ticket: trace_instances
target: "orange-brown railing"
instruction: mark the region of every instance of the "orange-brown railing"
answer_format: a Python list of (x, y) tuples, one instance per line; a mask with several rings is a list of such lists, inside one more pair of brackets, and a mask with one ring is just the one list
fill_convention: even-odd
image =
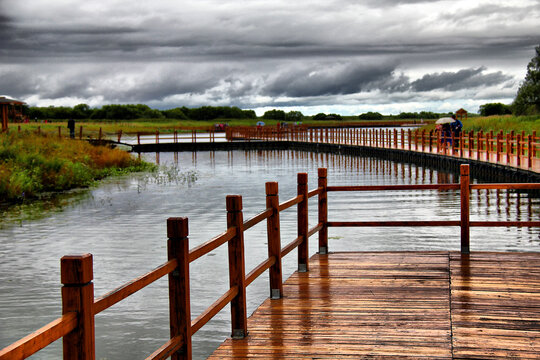
[[(244, 221), (242, 207), (242, 197), (238, 195), (226, 196), (227, 222), (227, 231), (192, 249), (189, 246), (188, 218), (167, 218), (167, 240), (168, 261), (151, 271), (94, 300), (92, 254), (65, 256), (61, 259), (62, 304), (62, 316), (33, 333), (0, 351), (0, 360), (25, 358), (63, 337), (63, 359), (95, 359), (94, 316), (103, 311), (162, 277), (168, 274), (169, 285), (170, 339), (146, 359), (191, 359), (191, 337), (226, 305), (231, 303), (231, 333), (233, 338), (241, 338), (247, 335), (246, 287), (268, 269), (271, 299), (277, 299), (283, 296), (283, 285), (281, 259), (298, 247), (298, 271), (309, 271), (308, 240), (313, 235), (319, 233), (319, 254), (328, 254), (328, 227), (380, 227), (455, 226), (461, 228), (461, 253), (470, 253), (469, 227), (511, 226), (516, 227), (540, 227), (540, 221), (470, 221), (469, 216), (470, 189), (540, 189), (540, 183), (516, 184), (469, 184), (469, 165), (461, 165), (460, 184), (450, 184), (359, 186), (328, 186), (326, 168), (318, 169), (318, 188), (308, 191), (308, 177), (306, 173), (298, 174), (297, 196), (284, 202), (279, 203), (278, 182), (266, 182), (266, 208), (254, 217)], [(381, 191), (386, 190), (458, 190), (461, 203), (460, 219), (440, 221), (328, 221), (328, 192), (355, 191)], [(195, 319), (191, 320), (189, 276), (189, 264), (226, 243), (228, 247), (230, 288)], [(268, 257), (248, 273), (245, 272), (244, 232), (265, 220), (267, 224)], [(282, 247), (281, 242), (280, 213), (296, 205), (297, 211), (297, 237)], [(310, 229), (308, 222), (308, 199), (318, 196), (318, 223)]]
[(313, 128), (302, 126), (294, 127), (235, 127), (227, 129), (227, 139), (231, 141), (237, 140), (287, 141), (357, 146), (390, 149), (395, 149), (437, 154), (499, 164), (533, 171), (540, 172), (540, 138), (534, 131), (532, 135), (527, 135), (523, 132), (519, 134), (512, 132), (504, 135), (502, 131), (496, 134), (479, 132), (460, 133), (457, 138), (453, 135), (445, 136), (438, 131), (402, 129), (330, 128)]

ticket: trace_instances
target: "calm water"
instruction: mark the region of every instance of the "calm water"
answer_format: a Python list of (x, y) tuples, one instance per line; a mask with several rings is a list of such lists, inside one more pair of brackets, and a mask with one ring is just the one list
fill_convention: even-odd
[[(316, 188), (318, 167), (327, 167), (329, 185), (407, 184), (460, 181), (456, 175), (377, 159), (286, 151), (260, 152), (234, 152), (166, 153), (145, 155), (146, 159), (167, 166), (157, 175), (142, 174), (106, 180), (98, 188), (73, 192), (53, 200), (16, 208), (1, 214), (0, 227), (0, 347), (6, 346), (58, 317), (61, 312), (59, 270), (59, 259), (66, 254), (92, 253), (94, 257), (94, 280), (96, 297), (166, 262), (166, 218), (173, 216), (189, 217), (191, 248), (226, 230), (225, 196), (229, 193), (243, 195), (244, 218), (248, 219), (265, 208), (265, 181), (279, 181), (281, 202), (296, 195), (296, 173), (309, 172), (310, 189)], [(169, 336), (167, 282), (165, 278), (96, 316), (96, 359), (142, 359), (163, 344)], [(329, 194), (329, 220), (459, 220), (459, 198), (455, 191), (395, 191), (397, 192), (333, 193)], [(329, 228), (330, 251), (355, 250), (459, 250), (459, 227), (446, 228), (365, 228), (359, 229)], [(472, 193), (471, 220), (538, 220), (540, 200), (521, 194), (485, 190)], [(192, 314), (194, 318), (226, 291), (228, 282), (226, 247), (191, 263)], [(471, 233), (471, 250), (508, 251), (540, 251), (540, 229), (472, 228)], [(230, 334), (228, 307), (195, 335), (193, 341), (195, 358), (205, 358)], [(246, 274), (266, 257), (266, 227), (264, 223), (246, 232)], [(249, 315), (269, 295), (267, 273), (248, 287)], [(281, 214), (282, 245), (296, 238), (295, 209)], [(36, 360), (61, 358), (61, 341), (33, 356)], [(285, 279), (296, 269), (294, 252), (284, 259)], [(316, 223), (315, 199), (310, 202), (310, 227)], [(315, 253), (317, 236), (311, 238), (311, 254)]]

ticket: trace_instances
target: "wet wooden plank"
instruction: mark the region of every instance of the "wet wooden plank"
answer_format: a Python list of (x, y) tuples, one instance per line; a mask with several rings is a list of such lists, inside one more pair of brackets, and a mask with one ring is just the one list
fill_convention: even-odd
[(454, 358), (501, 359), (513, 358), (526, 359), (540, 359), (540, 253), (472, 253), (469, 257), (452, 254), (450, 263), (451, 276), (452, 323)]
[(327, 256), (314, 256), (311, 260), (309, 273), (294, 273), (284, 284), (284, 299), (265, 301), (248, 320), (249, 336), (244, 340), (226, 340), (210, 359), (248, 358), (337, 359), (357, 358), (367, 356), (384, 359), (415, 358), (447, 359), (451, 357), (449, 299), (449, 261), (448, 254), (440, 253), (421, 254), (413, 253), (389, 253), (381, 257), (381, 253), (338, 253)]
[(226, 340), (209, 359), (248, 359), (252, 358), (299, 359), (356, 359), (360, 358), (381, 359), (504, 359), (509, 358), (538, 359), (540, 352), (540, 253), (475, 253), (463, 258), (459, 253), (439, 252), (405, 252), (375, 253), (333, 253), (326, 256), (315, 255), (311, 260), (309, 273), (295, 273), (284, 284), (284, 299), (265, 301), (248, 320), (249, 337), (241, 340)]

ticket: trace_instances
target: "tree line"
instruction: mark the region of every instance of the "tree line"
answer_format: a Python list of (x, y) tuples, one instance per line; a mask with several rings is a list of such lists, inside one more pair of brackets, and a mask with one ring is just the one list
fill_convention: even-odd
[(241, 119), (253, 119), (257, 117), (255, 111), (251, 110), (243, 110), (237, 107), (221, 107), (205, 106), (197, 108), (178, 107), (166, 110), (157, 110), (143, 104), (116, 104), (106, 105), (96, 108), (92, 108), (86, 104), (80, 104), (73, 107), (56, 106), (42, 107), (25, 107), (25, 113), (31, 120), (36, 119), (40, 119), (63, 120), (71, 118), (80, 120), (84, 119), (97, 120), (124, 120), (147, 119), (166, 119), (189, 120)]

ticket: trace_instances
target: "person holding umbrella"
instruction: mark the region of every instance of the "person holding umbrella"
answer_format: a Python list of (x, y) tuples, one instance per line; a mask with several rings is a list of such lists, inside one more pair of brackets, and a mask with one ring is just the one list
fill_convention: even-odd
[(452, 115), (451, 118), (454, 120), (451, 124), (450, 122), (450, 127), (456, 141), (456, 146), (459, 146), (459, 139), (460, 135), (463, 125), (461, 121), (457, 119), (456, 115)]
[(441, 142), (442, 144), (446, 143), (451, 144), (452, 142), (451, 134), (452, 132), (451, 126), (450, 124), (454, 122), (454, 119), (450, 117), (439, 118), (435, 123), (436, 125), (440, 125), (441, 127)]

